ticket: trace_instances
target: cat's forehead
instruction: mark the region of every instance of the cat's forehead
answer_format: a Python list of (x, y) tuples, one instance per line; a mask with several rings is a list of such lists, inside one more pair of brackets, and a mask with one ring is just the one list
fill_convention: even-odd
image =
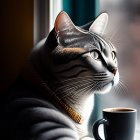
[(116, 53), (116, 50), (114, 46), (111, 42), (111, 41), (108, 40), (103, 38), (104, 37), (99, 36), (96, 34), (95, 36), (94, 34), (94, 39), (93, 39), (97, 48), (99, 48), (100, 51), (115, 51)]
[(76, 30), (72, 32), (68, 33), (70, 32), (64, 32), (59, 34), (60, 38), (59, 36), (58, 41), (60, 45), (65, 47), (66, 48), (81, 48), (86, 50), (84, 51), (90, 51), (94, 49), (98, 49), (99, 51), (104, 52), (116, 51), (115, 47), (113, 45), (110, 41), (94, 33), (89, 33), (91, 32), (82, 29), (82, 31), (80, 28), (80, 32)]
[[(107, 50), (107, 52), (114, 51), (116, 52), (116, 50), (114, 46), (111, 42), (111, 41), (108, 40), (103, 38), (103, 37), (100, 36), (96, 34), (92, 34), (88, 32), (87, 35), (87, 36), (84, 40), (86, 43), (86, 49), (92, 50), (93, 49), (97, 49), (102, 52), (106, 52)], [(89, 39), (86, 39), (87, 38)]]

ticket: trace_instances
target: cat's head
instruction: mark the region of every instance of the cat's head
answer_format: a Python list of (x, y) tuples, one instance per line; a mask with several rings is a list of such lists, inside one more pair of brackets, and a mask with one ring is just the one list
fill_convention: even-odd
[(113, 86), (117, 85), (119, 81), (119, 76), (117, 60), (116, 54), (116, 50), (112, 43), (108, 40), (104, 39), (103, 33), (107, 24), (108, 16), (106, 13), (101, 14), (92, 24), (89, 29), (90, 30), (85, 30), (80, 27), (75, 26), (69, 17), (65, 12), (61, 12), (57, 17), (55, 23), (55, 32), (57, 43), (56, 47), (52, 50), (51, 54), (52, 58), (51, 65), (51, 70), (54, 74), (54, 77), (56, 77), (57, 81), (61, 83), (61, 87), (58, 88), (58, 90), (68, 92), (72, 94), (73, 91), (76, 95), (79, 92), (87, 92), (104, 93), (109, 92)]

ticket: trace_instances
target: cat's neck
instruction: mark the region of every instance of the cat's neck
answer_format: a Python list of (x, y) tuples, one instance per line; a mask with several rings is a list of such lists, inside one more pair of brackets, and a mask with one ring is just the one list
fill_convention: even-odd
[[(94, 104), (94, 93), (90, 93), (89, 95), (81, 96), (81, 98), (74, 99), (74, 102), (72, 98), (73, 97), (68, 97), (64, 99), (63, 98), (64, 103), (65, 103), (70, 107), (70, 111), (71, 109), (74, 111), (70, 112), (67, 112), (68, 116), (73, 120), (75, 121), (75, 125), (77, 128), (79, 135), (79, 136), (83, 137), (88, 136), (92, 136), (91, 132), (88, 130), (93, 129), (89, 127), (90, 120), (91, 114), (93, 110)], [(76, 118), (73, 118), (73, 113), (74, 114), (78, 114), (77, 117), (80, 115), (81, 117), (81, 121), (78, 122)], [(74, 115), (75, 116), (77, 115)]]
[(80, 102), (80, 98), (77, 102), (77, 104), (70, 104), (71, 107), (83, 117), (84, 121), (83, 120), (82, 124), (77, 124), (77, 123), (75, 124), (77, 128), (78, 132), (81, 137), (88, 136), (92, 136), (92, 134), (90, 133), (93, 133), (88, 131), (93, 128), (89, 128), (89, 122), (91, 115), (92, 111), (93, 113), (94, 101), (94, 94), (90, 94), (92, 95), (85, 97), (85, 98), (84, 102), (82, 98)]
[(77, 112), (83, 116), (87, 116), (92, 109), (94, 104), (94, 94), (90, 94), (88, 95), (83, 96), (85, 95), (83, 95), (80, 97), (76, 99), (71, 98), (73, 97), (68, 97), (63, 100)]
[[(32, 66), (32, 65), (29, 64), (25, 69), (23, 74), (22, 75), (24, 79), (25, 79), (36, 87), (40, 90), (47, 93), (48, 92), (50, 97), (51, 95), (53, 99), (54, 98), (55, 101), (53, 102), (58, 102), (58, 106), (59, 105), (67, 111), (69, 116), (72, 117), (74, 116), (76, 118), (72, 118), (76, 123), (82, 123), (86, 121), (89, 117), (92, 110), (93, 104), (93, 96), (85, 95), (87, 96), (82, 96), (79, 98), (73, 100), (71, 97), (66, 98), (62, 99), (61, 96), (59, 96), (55, 95), (54, 91), (50, 89), (46, 82), (42, 80), (42, 78), (40, 76)], [(78, 120), (77, 122), (77, 118), (82, 120)]]
[[(75, 121), (76, 126), (80, 128), (80, 133), (78, 134), (88, 135), (88, 127), (87, 129), (89, 119), (93, 108), (94, 106), (94, 94), (90, 94), (92, 95), (84, 96), (84, 98), (77, 98), (79, 99), (75, 100), (75, 103), (70, 102), (70, 100), (61, 100), (65, 102), (63, 102), (58, 105), (61, 105), (64, 110), (67, 111), (66, 108), (71, 112), (67, 113), (72, 119), (73, 120)], [(24, 71), (22, 75), (25, 80), (26, 80), (35, 86), (40, 88), (43, 91), (47, 93), (48, 92), (54, 92), (49, 89), (47, 84), (41, 79), (34, 69), (34, 68), (29, 65)], [(80, 116), (81, 121), (79, 122), (77, 121), (77, 117), (79, 118)], [(75, 118), (73, 118), (71, 117), (74, 117), (69, 115), (73, 115), (74, 113)], [(60, 99), (56, 99), (56, 98), (54, 99), (58, 101)], [(82, 129), (82, 133), (81, 131)]]

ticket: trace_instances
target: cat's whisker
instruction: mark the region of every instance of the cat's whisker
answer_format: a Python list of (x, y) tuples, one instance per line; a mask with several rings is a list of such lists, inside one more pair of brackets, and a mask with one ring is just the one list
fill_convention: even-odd
[[(74, 94), (75, 95), (77, 95), (81, 96), (81, 94), (91, 87), (91, 88), (95, 87), (97, 83), (95, 81), (93, 84), (93, 82), (87, 87), (86, 87), (83, 89)], [(77, 94), (77, 93), (78, 93), (79, 94)]]
[[(76, 84), (80, 82), (92, 81), (90, 78), (86, 79), (87, 78), (79, 79), (77, 77), (77, 79), (69, 81), (66, 81), (68, 82), (64, 84), (66, 85), (71, 85)], [(62, 83), (63, 85), (63, 82), (59, 82)], [(69, 84), (67, 84), (67, 83), (68, 83)]]
[[(73, 92), (71, 89), (71, 92), (68, 92), (70, 89), (64, 91), (67, 93), (69, 94), (65, 94), (62, 98), (63, 98), (70, 95), (70, 93), (74, 95), (77, 94), (79, 97), (79, 93), (78, 95), (77, 93), (83, 90), (83, 88), (79, 90), (77, 90), (78, 91), (74, 93), (75, 89)], [(84, 83), (81, 85), (79, 86), (82, 87), (83, 85), (85, 89), (89, 87), (91, 83), (86, 83), (88, 84)], [(84, 86), (86, 85), (87, 85), (89, 86)], [(80, 87), (76, 88), (78, 89)]]
[(92, 90), (96, 87), (97, 83), (96, 85), (93, 86), (92, 84), (91, 88), (87, 91), (90, 91), (86, 93), (88, 94), (89, 94), (89, 95), (95, 91)]
[(122, 81), (120, 81), (117, 87), (119, 91), (118, 94), (127, 94), (127, 88), (120, 82)]
[(92, 82), (92, 81), (88, 79), (86, 81), (85, 79), (80, 81), (75, 81), (60, 87), (54, 91), (57, 92), (58, 91), (66, 88), (75, 86), (78, 87), (82, 84), (81, 83), (87, 84), (91, 82)]
[(98, 78), (100, 79), (95, 78), (94, 81), (102, 82), (107, 83), (108, 80), (109, 82), (109, 78)]
[(121, 88), (120, 83), (115, 87), (114, 88), (116, 92), (114, 93), (118, 94), (121, 94), (122, 92), (122, 86)]
[(108, 78), (106, 81), (102, 81), (102, 83), (98, 83), (95, 91), (99, 91), (102, 90), (103, 84), (106, 84), (111, 82)]
[(64, 90), (64, 95), (60, 97), (64, 98), (68, 96), (70, 96), (74, 94), (79, 88), (80, 87), (76, 88), (72, 88), (74, 89), (69, 88), (66, 90)]
[(120, 86), (115, 87), (113, 89), (115, 94), (120, 94), (121, 93), (121, 89)]
[[(77, 77), (65, 80), (58, 82), (54, 82), (57, 83), (62, 83), (69, 82), (76, 79), (76, 80), (80, 79), (84, 79), (89, 78), (87, 79), (97, 77), (101, 78), (99, 77), (106, 78), (107, 76), (107, 74), (103, 73), (99, 73), (101, 74), (95, 74), (91, 76)], [(108, 75), (108, 77), (109, 77), (109, 76)]]
[[(95, 91), (96, 85), (97, 87), (99, 83), (95, 83), (97, 84), (92, 84), (91, 90), (93, 91), (90, 92), (94, 92)], [(94, 90), (93, 90), (93, 89), (94, 89)]]
[(113, 93), (116, 93), (117, 92), (117, 88), (115, 87), (113, 87), (112, 90)]
[(127, 94), (128, 92), (128, 88), (122, 84), (121, 85), (124, 90), (124, 93)]
[(120, 81), (118, 82), (120, 82), (122, 86), (124, 86), (125, 89), (128, 90), (128, 86), (120, 79)]
[(76, 95), (81, 96), (82, 93), (86, 91), (86, 89), (90, 89), (88, 88), (93, 87), (93, 83), (90, 84), (90, 85), (83, 88), (77, 91), (73, 96), (76, 94)]
[(105, 77), (109, 75), (105, 74), (95, 74), (92, 76), (96, 77), (94, 76), (99, 76), (104, 77), (105, 75)]
[[(72, 93), (76, 90), (82, 87), (83, 86), (89, 85), (91, 82), (85, 82), (87, 83), (84, 82), (78, 85), (73, 85), (73, 86), (69, 88), (70, 87), (66, 87), (66, 89), (64, 86), (63, 90), (65, 93), (64, 97), (65, 96), (68, 96), (66, 95)], [(70, 92), (69, 93), (69, 91), (70, 91)], [(66, 94), (66, 93), (67, 93), (67, 94)]]
[(76, 79), (77, 80), (89, 78), (94, 78), (94, 75), (90, 76), (86, 76), (82, 77), (84, 76), (80, 77), (76, 77), (65, 80), (58, 82), (54, 82), (57, 83), (63, 83), (72, 81)]
[(125, 86), (129, 89), (129, 83), (127, 77), (126, 79), (121, 77), (120, 80), (123, 84)]
[[(73, 82), (70, 82), (71, 80), (73, 81), (72, 79), (74, 78), (70, 79), (67, 80), (67, 83), (69, 81), (69, 84), (64, 84), (64, 86), (61, 86), (55, 90), (55, 92), (58, 92), (60, 90), (64, 88), (71, 87), (71, 86), (76, 85), (76, 86), (84, 82), (87, 83), (87, 82), (93, 82), (93, 80), (95, 81), (98, 81), (99, 82), (99, 81), (105, 81), (109, 79), (106, 77), (105, 78), (103, 77), (101, 78), (101, 77), (95, 76), (95, 77), (92, 76), (86, 76), (86, 77), (84, 77), (84, 80), (83, 77), (80, 77), (80, 78), (76, 78), (76, 81)], [(85, 80), (86, 77), (88, 77), (88, 79)], [(66, 82), (66, 81), (63, 81), (63, 82)], [(83, 80), (81, 80), (82, 78)], [(80, 79), (80, 82), (79, 79)], [(93, 78), (95, 78), (93, 79)], [(61, 82), (62, 83), (62, 82)]]
[(96, 76), (95, 75), (94, 80), (109, 80), (110, 78), (110, 76)]

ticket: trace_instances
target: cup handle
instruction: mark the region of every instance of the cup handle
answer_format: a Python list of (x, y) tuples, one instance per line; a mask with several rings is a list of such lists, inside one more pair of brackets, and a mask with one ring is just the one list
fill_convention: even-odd
[(96, 140), (102, 140), (99, 135), (98, 129), (99, 127), (99, 125), (103, 124), (107, 124), (107, 120), (103, 119), (99, 119), (101, 120), (98, 120), (94, 123), (93, 128), (93, 135), (95, 139)]

